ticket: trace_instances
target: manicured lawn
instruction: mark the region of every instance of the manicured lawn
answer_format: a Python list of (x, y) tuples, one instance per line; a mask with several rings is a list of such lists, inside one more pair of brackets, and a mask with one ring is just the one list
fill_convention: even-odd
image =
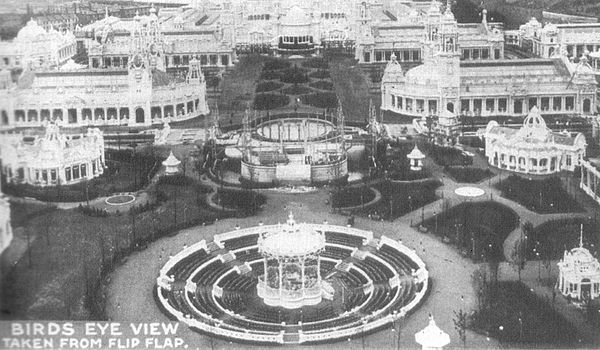
[(285, 94), (290, 95), (299, 95), (306, 94), (312, 92), (312, 90), (304, 85), (305, 84), (295, 84), (282, 90)]
[(213, 198), (213, 202), (218, 205), (224, 205), (225, 208), (240, 210), (252, 214), (253, 209), (265, 203), (265, 197), (261, 194), (255, 191), (246, 190), (218, 189), (216, 194)]
[(255, 96), (254, 103), (254, 108), (258, 110), (269, 110), (286, 106), (289, 102), (289, 97), (285, 95), (269, 94), (259, 94)]
[(222, 83), (222, 92), (219, 96), (219, 109), (223, 116), (234, 112), (243, 111), (247, 108), (247, 103), (253, 101), (256, 88), (256, 83), (262, 71), (262, 57), (255, 54), (241, 56), (240, 60), (236, 65), (234, 69), (230, 74), (226, 75)]
[(460, 183), (478, 183), (485, 179), (490, 177), (495, 174), (488, 169), (483, 169), (475, 167), (459, 167), (453, 166), (451, 167), (447, 167), (444, 169), (446, 173)]
[(320, 80), (309, 84), (309, 86), (317, 89), (324, 90), (334, 90), (334, 86), (332, 82)]
[(302, 103), (313, 106), (319, 108), (337, 108), (337, 97), (335, 93), (331, 92), (319, 92), (314, 94), (303, 95), (301, 98)]
[(502, 196), (520, 204), (535, 212), (544, 214), (551, 213), (558, 213), (581, 212), (582, 208), (567, 192), (563, 187), (559, 177), (555, 177), (539, 180), (535, 180), (515, 175), (512, 175), (495, 186), (502, 192)]
[(280, 81), (286, 83), (295, 83), (300, 84), (309, 82), (308, 74), (308, 70), (300, 68), (295, 65), (294, 67), (286, 69), (281, 72), (281, 76)]
[(156, 191), (165, 202), (151, 210), (135, 215), (135, 227), (134, 217), (127, 215), (100, 217), (86, 216), (77, 209), (67, 210), (40, 211), (38, 206), (32, 207), (28, 204), (16, 205), (12, 209), (26, 215), (18, 214), (14, 216), (14, 226), (21, 225), (31, 238), (31, 266), (29, 262), (29, 253), (25, 253), (15, 267), (5, 266), (1, 284), (0, 307), (2, 319), (105, 319), (99, 272), (112, 270), (136, 245), (143, 247), (147, 242), (185, 227), (211, 222), (221, 214), (207, 208), (203, 199), (207, 189), (197, 185), (191, 186), (157, 185)]
[(534, 229), (528, 236), (526, 255), (528, 260), (534, 260), (538, 258), (537, 252), (540, 254), (539, 258), (545, 260), (550, 260), (561, 259), (565, 250), (569, 250), (579, 246), (579, 241), (581, 225), (583, 223), (583, 239), (584, 247), (592, 252), (592, 254), (597, 254), (600, 246), (600, 236), (597, 223), (592, 220), (587, 220), (576, 218), (550, 221), (542, 224)]
[(462, 150), (450, 147), (443, 147), (439, 146), (429, 143), (425, 143), (421, 146), (421, 150), (434, 160), (435, 163), (441, 166), (460, 166), (471, 165), (473, 161), (472, 157), (465, 154)]
[(332, 204), (334, 208), (343, 207), (347, 207), (358, 206), (369, 202), (374, 199), (375, 195), (373, 191), (367, 186), (355, 186), (351, 187), (346, 187), (342, 188), (338, 191), (334, 191), (332, 195)]
[(45, 201), (60, 202), (76, 202), (103, 196), (108, 196), (116, 192), (134, 192), (145, 186), (149, 180), (159, 169), (164, 158), (149, 148), (145, 148), (134, 153), (130, 150), (115, 150), (107, 149), (105, 153), (107, 168), (100, 177), (90, 180), (87, 184), (84, 182), (72, 185), (65, 185), (42, 187), (25, 184), (9, 184), (3, 183), (2, 189), (5, 193), (20, 197), (30, 197)]
[(256, 92), (258, 93), (262, 92), (266, 92), (276, 90), (284, 86), (284, 84), (272, 81), (265, 81), (267, 82), (262, 82), (257, 85)]
[(371, 99), (368, 85), (361, 69), (356, 64), (354, 60), (347, 57), (337, 56), (330, 59), (330, 71), (335, 90), (341, 101), (343, 109), (347, 122), (364, 122), (368, 116), (369, 100)]
[(496, 202), (465, 202), (442, 212), (433, 217), (426, 220), (423, 224), (430, 232), (457, 246), (463, 254), (477, 260), (491, 258), (498, 260), (504, 260), (503, 243), (507, 236), (516, 227), (518, 216), (510, 209)]
[(527, 286), (515, 281), (516, 282), (501, 282), (486, 288), (483, 295), (484, 301), (481, 309), (475, 313), (470, 321), (471, 327), (484, 332), (489, 332), (490, 336), (496, 338), (509, 347), (525, 347), (529, 344), (534, 347), (539, 348), (550, 347), (569, 348), (577, 345), (577, 330), (563, 317), (558, 313), (546, 302), (531, 292)]

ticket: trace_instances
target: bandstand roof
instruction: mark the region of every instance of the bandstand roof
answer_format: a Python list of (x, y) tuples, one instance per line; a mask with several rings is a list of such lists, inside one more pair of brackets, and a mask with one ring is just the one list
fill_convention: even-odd
[(296, 224), (291, 212), (285, 225), (279, 226), (273, 232), (268, 232), (259, 238), (258, 246), (260, 252), (271, 256), (288, 257), (295, 257), (304, 256), (316, 253), (325, 247), (325, 238), (322, 233), (312, 230), (303, 224)]
[(182, 162), (176, 158), (171, 151), (167, 159), (162, 163), (164, 166), (171, 167), (177, 166)]
[(412, 159), (423, 159), (426, 157), (418, 148), (416, 144), (415, 145), (415, 146), (411, 152), (407, 155), (407, 158)]
[(450, 343), (450, 339), (449, 335), (439, 328), (436, 324), (432, 316), (430, 316), (429, 322), (428, 326), (419, 332), (415, 334), (415, 341), (421, 345), (425, 348), (442, 348)]

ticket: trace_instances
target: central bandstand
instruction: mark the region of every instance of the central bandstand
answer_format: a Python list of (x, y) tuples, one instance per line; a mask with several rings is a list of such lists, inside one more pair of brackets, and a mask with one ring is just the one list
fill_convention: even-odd
[(427, 292), (429, 285), (429, 275), (424, 263), (413, 250), (388, 237), (374, 238), (372, 232), (354, 228), (326, 224), (296, 223), (291, 214), (285, 224), (255, 226), (215, 235), (212, 242), (201, 241), (184, 249), (170, 258), (162, 268), (158, 277), (155, 292), (156, 299), (162, 310), (172, 319), (185, 323), (193, 330), (207, 333), (234, 341), (276, 344), (316, 343), (351, 338), (383, 327), (406, 315), (420, 304)]

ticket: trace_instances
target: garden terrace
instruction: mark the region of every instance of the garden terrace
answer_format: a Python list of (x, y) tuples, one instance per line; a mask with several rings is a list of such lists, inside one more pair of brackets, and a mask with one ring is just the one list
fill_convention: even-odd
[[(380, 238), (390, 244), (389, 253), (370, 256), (361, 261), (350, 256), (351, 249), (362, 245), (364, 237), (372, 237), (372, 232), (324, 224), (308, 224), (312, 230), (326, 233), (326, 247), (321, 264), (322, 278), (334, 288), (334, 298), (340, 298), (343, 292), (341, 288), (347, 293), (347, 298), (294, 309), (267, 306), (258, 295), (256, 286), (264, 266), (256, 247), (257, 232), (279, 227), (278, 225), (262, 226), (222, 234), (223, 237), (239, 236), (233, 239), (222, 240), (226, 248), (239, 251), (235, 260), (223, 263), (215, 257), (202, 263), (194, 262), (197, 257), (206, 255), (201, 245), (190, 247), (169, 259), (169, 271), (162, 271), (157, 279), (158, 301), (163, 307), (163, 311), (183, 322), (191, 322), (182, 315), (190, 315), (195, 322), (193, 328), (224, 336), (221, 330), (227, 330), (226, 336), (232, 340), (253, 341), (263, 343), (279, 343), (278, 338), (295, 339), (300, 343), (320, 342), (335, 339), (344, 339), (362, 332), (376, 329), (391, 321), (389, 317), (392, 311), (416, 304), (425, 296), (428, 280), (428, 273), (423, 262), (411, 251), (397, 242), (383, 236)], [(408, 266), (418, 266), (417, 278), (401, 278), (402, 293), (396, 288), (389, 287), (389, 279), (395, 276), (408, 274)], [(171, 270), (178, 271), (178, 279), (196, 282), (196, 293), (188, 292), (189, 285), (176, 284), (164, 275)], [(234, 271), (235, 264), (253, 260), (251, 274), (240, 275)], [(365, 295), (362, 287), (373, 282), (380, 283)], [(340, 261), (346, 267), (353, 262), (348, 271), (334, 268)], [(361, 321), (361, 317), (367, 314), (373, 315), (366, 324)], [(332, 244), (339, 244), (349, 248), (345, 249)], [(168, 293), (165, 284), (170, 284)], [(298, 333), (301, 328), (307, 333)], [(235, 313), (223, 312), (229, 309)], [(402, 259), (417, 260), (409, 262)]]
[(552, 177), (540, 180), (535, 180), (511, 174), (508, 178), (504, 179), (495, 186), (502, 192), (502, 196), (506, 198), (514, 201), (537, 213), (545, 214), (554, 213), (566, 213), (579, 212), (583, 211), (580, 205), (570, 195), (563, 187), (559, 177)]
[(526, 260), (533, 260), (539, 259), (548, 260), (557, 260), (562, 258), (564, 251), (579, 246), (580, 232), (581, 226), (583, 223), (583, 246), (596, 256), (600, 244), (599, 225), (593, 220), (589, 220), (581, 218), (570, 218), (564, 219), (548, 221), (536, 227), (530, 232), (526, 233), (527, 237)]
[(422, 224), (432, 233), (457, 246), (462, 252), (475, 260), (488, 260), (493, 259), (499, 261), (504, 260), (503, 245), (506, 238), (518, 225), (518, 216), (513, 210), (497, 202), (464, 202), (428, 219)]
[(254, 234), (246, 235), (226, 240), (222, 241), (224, 245), (225, 249), (234, 250), (249, 246), (252, 246), (257, 244), (259, 233)]
[(350, 247), (360, 247), (363, 243), (364, 238), (362, 237), (339, 232), (334, 232), (328, 231), (325, 232), (326, 242), (329, 243), (337, 244)]
[(461, 183), (478, 183), (494, 175), (495, 174), (488, 169), (484, 169), (475, 167), (463, 167), (451, 166), (444, 169), (446, 173), (452, 177), (456, 182)]
[[(578, 336), (577, 331), (565, 318), (553, 309), (552, 305), (532, 293), (529, 288), (520, 282), (499, 282), (484, 289), (484, 304), (473, 315), (471, 325), (480, 331), (485, 332), (498, 339), (505, 344), (518, 343), (520, 347), (529, 344), (535, 347), (562, 348), (567, 348), (580, 346), (577, 341)], [(498, 329), (503, 326), (502, 332)], [(520, 317), (522, 322), (518, 322)]]
[(236, 257), (237, 260), (241, 262), (253, 262), (257, 260), (262, 259), (262, 255), (258, 252), (258, 248), (252, 248), (252, 249), (240, 251), (235, 253)]

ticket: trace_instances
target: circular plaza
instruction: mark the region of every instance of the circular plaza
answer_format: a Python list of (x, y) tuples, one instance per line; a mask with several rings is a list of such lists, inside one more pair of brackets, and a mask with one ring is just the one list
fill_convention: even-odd
[(203, 240), (186, 247), (168, 260), (160, 270), (155, 287), (155, 298), (164, 313), (196, 330), (239, 342), (252, 342), (266, 344), (300, 344), (324, 342), (349, 338), (390, 325), (419, 305), (425, 296), (429, 285), (429, 274), (424, 263), (415, 252), (396, 240), (383, 236), (375, 239), (372, 232), (349, 227), (328, 224), (296, 223), (291, 213), (285, 224), (255, 226), (214, 235), (212, 242)]

